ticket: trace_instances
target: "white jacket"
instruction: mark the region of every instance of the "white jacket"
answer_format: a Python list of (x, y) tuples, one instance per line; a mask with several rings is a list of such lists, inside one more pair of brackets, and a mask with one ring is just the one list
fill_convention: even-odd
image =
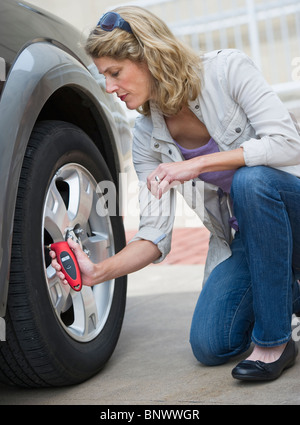
[[(240, 51), (228, 49), (209, 53), (203, 56), (202, 88), (201, 94), (196, 100), (189, 103), (189, 107), (205, 125), (209, 133), (219, 146), (220, 151), (233, 149), (242, 146), (244, 150), (244, 157), (247, 166), (265, 165), (288, 172), (300, 177), (300, 138), (295, 124), (286, 108), (264, 79), (250, 58)], [(149, 240), (158, 246), (162, 254), (158, 261), (162, 261), (170, 250), (172, 233), (176, 206), (174, 188), (166, 193), (161, 201), (155, 200), (146, 187), (147, 176), (162, 162), (183, 161), (181, 153), (171, 137), (162, 114), (155, 104), (151, 103), (151, 117), (141, 116), (137, 118), (134, 130), (133, 147), (133, 162), (141, 185), (140, 196), (141, 217), (139, 231), (132, 240), (144, 239)], [(210, 247), (206, 263), (205, 279), (216, 265), (230, 256), (230, 245), (232, 234), (228, 221), (231, 214), (227, 196), (220, 197), (216, 186), (195, 179), (177, 187), (187, 202), (195, 211), (211, 233)]]

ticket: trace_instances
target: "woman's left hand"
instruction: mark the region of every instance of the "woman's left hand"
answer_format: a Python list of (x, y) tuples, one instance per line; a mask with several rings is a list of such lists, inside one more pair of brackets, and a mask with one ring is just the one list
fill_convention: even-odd
[(193, 158), (188, 160), (178, 162), (162, 163), (147, 177), (147, 186), (153, 195), (159, 199), (161, 198), (162, 194), (168, 191), (172, 187), (198, 177), (201, 173), (236, 169), (240, 167), (245, 166), (245, 162), (243, 148), (241, 147), (233, 150), (218, 152)]
[(196, 161), (190, 160), (177, 162), (167, 163), (162, 163), (148, 176), (147, 181), (147, 187), (156, 198), (160, 199), (163, 193), (167, 192), (171, 188), (177, 185), (181, 184), (194, 178), (199, 175), (199, 161), (197, 161), (197, 167), (196, 165)]

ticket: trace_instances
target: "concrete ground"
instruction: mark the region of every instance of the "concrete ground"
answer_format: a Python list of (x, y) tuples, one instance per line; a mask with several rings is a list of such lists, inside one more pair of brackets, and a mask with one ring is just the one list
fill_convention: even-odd
[(270, 383), (248, 383), (235, 380), (231, 377), (231, 370), (240, 359), (236, 359), (228, 364), (216, 367), (204, 367), (196, 362), (189, 345), (189, 329), (193, 311), (200, 289), (204, 265), (182, 265), (150, 266), (129, 276), (128, 300), (123, 329), (114, 354), (102, 372), (86, 382), (74, 387), (30, 390), (0, 386), (0, 405), (100, 405), (105, 406), (112, 405), (149, 405), (154, 406), (177, 405), (188, 405), (194, 408), (198, 405), (259, 405), (300, 404), (299, 380), (300, 376), (300, 359), (277, 380)]

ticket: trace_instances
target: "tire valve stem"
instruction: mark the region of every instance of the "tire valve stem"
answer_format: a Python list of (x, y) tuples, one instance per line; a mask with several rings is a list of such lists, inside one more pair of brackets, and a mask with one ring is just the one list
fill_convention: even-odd
[(62, 270), (61, 270), (64, 274), (66, 280), (72, 289), (77, 292), (81, 290), (82, 286), (81, 276), (79, 267), (75, 256), (73, 252), (66, 241), (58, 242), (45, 246), (50, 249), (56, 252), (57, 260), (60, 265)]

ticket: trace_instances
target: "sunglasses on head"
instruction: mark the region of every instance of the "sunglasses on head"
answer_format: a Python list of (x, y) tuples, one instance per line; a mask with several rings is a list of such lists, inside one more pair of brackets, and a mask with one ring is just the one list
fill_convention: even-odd
[(132, 31), (129, 23), (124, 20), (118, 13), (114, 12), (107, 12), (102, 16), (97, 25), (98, 27), (99, 25), (102, 30), (110, 32), (114, 30), (115, 28), (119, 28), (128, 32), (128, 33), (132, 33)]

